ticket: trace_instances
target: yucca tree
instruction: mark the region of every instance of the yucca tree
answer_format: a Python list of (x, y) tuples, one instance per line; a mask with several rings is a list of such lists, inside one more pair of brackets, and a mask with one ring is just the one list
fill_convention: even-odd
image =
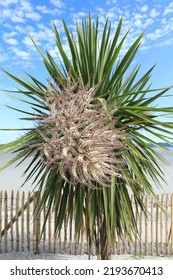
[[(121, 36), (122, 18), (117, 27), (116, 32), (112, 33), (110, 21), (106, 20), (102, 33), (99, 32), (99, 19), (93, 20), (90, 15), (80, 23), (76, 22), (76, 34), (70, 33), (66, 24), (63, 20), (64, 30), (69, 47), (70, 56), (66, 54), (57, 27), (53, 23), (57, 48), (60, 55), (59, 61), (54, 60), (49, 52), (43, 53), (29, 34), (32, 41), (42, 58), (48, 73), (49, 82), (44, 84), (29, 73), (28, 78), (15, 76), (4, 70), (3, 71), (22, 87), (13, 92), (28, 98), (18, 98), (20, 102), (25, 102), (31, 106), (33, 112), (25, 112), (20, 109), (14, 109), (30, 116), (24, 118), (33, 124), (31, 129), (25, 130), (23, 136), (14, 141), (0, 146), (4, 153), (14, 153), (14, 158), (1, 168), (2, 169), (19, 160), (21, 164), (26, 159), (32, 155), (31, 163), (25, 171), (27, 178), (25, 182), (32, 178), (37, 182), (41, 195), (40, 209), (48, 202), (47, 216), (54, 206), (56, 213), (56, 232), (60, 231), (65, 218), (75, 220), (75, 231), (79, 239), (81, 231), (85, 227), (90, 243), (95, 242), (98, 254), (101, 254), (101, 259), (109, 259), (111, 252), (111, 248), (116, 235), (130, 237), (136, 233), (136, 223), (129, 193), (133, 193), (135, 205), (145, 209), (142, 199), (142, 194), (150, 194), (157, 200), (155, 193), (151, 184), (152, 178), (159, 187), (159, 181), (164, 175), (157, 160), (165, 161), (150, 144), (161, 146), (153, 140), (153, 136), (166, 142), (172, 139), (172, 133), (173, 123), (169, 121), (161, 121), (157, 118), (161, 115), (167, 116), (173, 112), (173, 107), (162, 108), (155, 107), (153, 103), (164, 95), (170, 88), (160, 89), (150, 89), (150, 78), (153, 67), (139, 78), (139, 64), (132, 68), (132, 62), (140, 45), (143, 34), (138, 37), (123, 57), (121, 52), (128, 34)], [(145, 132), (150, 133), (151, 138), (147, 137)]]

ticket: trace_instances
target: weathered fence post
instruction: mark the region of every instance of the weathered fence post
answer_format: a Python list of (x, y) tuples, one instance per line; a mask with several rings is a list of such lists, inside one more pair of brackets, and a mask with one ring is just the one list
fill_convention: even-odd
[(19, 230), (18, 217), (19, 203), (19, 192), (18, 190), (16, 197), (16, 250), (19, 251)]
[[(148, 218), (146, 214), (145, 216), (145, 254), (147, 257), (148, 253)], [(145, 199), (145, 205), (147, 212), (148, 210), (148, 196), (146, 196)]]
[(40, 212), (38, 208), (40, 204), (40, 193), (38, 192), (36, 192), (36, 196), (35, 197), (36, 201), (35, 204), (36, 208), (34, 209), (35, 217), (35, 238), (36, 236), (35, 243), (35, 254), (39, 254), (40, 252)]
[(21, 245), (22, 251), (24, 251), (24, 204), (25, 194), (23, 190), (22, 194), (22, 198), (21, 211), (21, 232), (22, 236)]
[(10, 217), (11, 223), (10, 221), (11, 225), (11, 250), (15, 249), (14, 248), (14, 243), (13, 228), (13, 222), (12, 221), (13, 217), (13, 213), (14, 199), (14, 192), (12, 189), (11, 194), (11, 210)]
[[(159, 217), (159, 207), (157, 203), (156, 206), (156, 256), (158, 256), (159, 255), (158, 250), (158, 231)], [(159, 195), (157, 195), (157, 199), (159, 200)]]
[(8, 202), (7, 191), (5, 191), (4, 198), (4, 213), (5, 213), (4, 217), (5, 233), (4, 237), (5, 245), (4, 243), (5, 247), (5, 252), (7, 252), (8, 248), (8, 243), (7, 232), (8, 216)]
[(153, 202), (153, 198), (152, 196), (150, 200), (151, 206), (151, 253), (152, 257), (154, 255), (153, 244), (154, 246), (153, 241), (153, 205), (154, 207)]
[(30, 192), (28, 192), (27, 207), (27, 246), (29, 252), (30, 250)]
[(169, 239), (168, 224), (168, 202), (169, 196), (167, 193), (166, 198), (166, 215), (165, 228), (166, 242), (166, 253), (168, 256), (169, 252)]
[[(164, 251), (163, 244), (163, 213), (161, 209), (160, 214), (160, 232), (161, 246), (161, 253), (162, 255)], [(161, 206), (164, 207), (164, 194), (162, 194), (161, 197)]]

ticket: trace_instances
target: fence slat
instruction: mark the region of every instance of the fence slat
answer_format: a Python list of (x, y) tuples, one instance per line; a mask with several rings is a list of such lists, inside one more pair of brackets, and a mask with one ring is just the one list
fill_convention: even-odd
[[(134, 244), (135, 242), (134, 247), (134, 253), (136, 256), (137, 252), (137, 247), (138, 235), (138, 231), (135, 235), (135, 237)], [(135, 211), (136, 211), (135, 216), (137, 227), (138, 225), (138, 209), (136, 205), (135, 206)]]
[(27, 205), (27, 219), (26, 223), (27, 231), (27, 247), (29, 252), (30, 250), (30, 192), (28, 192)]
[[(140, 244), (140, 255), (144, 254), (143, 253), (142, 244), (142, 227), (143, 213), (142, 209), (140, 209), (140, 213), (139, 226), (139, 232), (140, 238), (139, 236)], [(143, 201), (143, 196), (142, 198), (142, 203)]]
[(8, 220), (8, 204), (7, 191), (5, 191), (4, 198), (4, 215), (5, 213), (4, 220), (4, 225), (5, 231), (4, 238), (5, 252), (7, 252), (8, 248), (8, 240), (7, 236), (8, 232), (7, 230)]
[(22, 198), (21, 213), (21, 232), (22, 236), (21, 245), (22, 251), (24, 251), (24, 204), (25, 194), (23, 190), (22, 194)]
[(11, 249), (13, 252), (14, 246), (14, 239), (13, 232), (14, 234), (13, 229), (13, 222), (12, 224), (13, 214), (14, 200), (14, 192), (12, 189), (11, 194), (11, 209), (10, 213), (11, 227)]
[(36, 238), (35, 241), (36, 239), (35, 248), (35, 253), (38, 254), (39, 254), (40, 250), (40, 210), (39, 212), (38, 208), (40, 204), (40, 196), (39, 192), (36, 192), (36, 197), (35, 195), (36, 201), (36, 208), (34, 209), (35, 213), (35, 234)]
[[(36, 236), (35, 238), (35, 233), (36, 219), (35, 214), (34, 212), (33, 219), (33, 237), (32, 244), (33, 242), (32, 248), (34, 252), (35, 250), (35, 240)], [(35, 199), (36, 194), (34, 191), (33, 198), (33, 211), (35, 211), (36, 203), (36, 197)]]
[[(156, 206), (156, 256), (158, 256), (159, 255), (158, 250), (158, 230), (159, 216), (159, 207), (157, 203)], [(159, 200), (159, 195), (157, 195), (157, 199)]]
[[(161, 253), (163, 256), (164, 251), (163, 242), (163, 212), (161, 209), (160, 214), (160, 235), (161, 249)], [(164, 194), (162, 194), (161, 197), (161, 207), (164, 208)]]
[(154, 255), (153, 246), (154, 245), (153, 242), (153, 209), (154, 205), (153, 201), (153, 197), (151, 197), (151, 255), (153, 256)]
[[(145, 254), (147, 257), (148, 253), (148, 218), (146, 214), (145, 216)], [(148, 196), (146, 196), (145, 201), (145, 206), (147, 212), (148, 210)]]
[(165, 231), (166, 245), (166, 253), (168, 256), (169, 252), (169, 237), (168, 222), (168, 204), (169, 196), (167, 193), (166, 198), (166, 212), (165, 227)]
[(19, 202), (19, 190), (16, 195), (16, 251), (19, 251), (19, 229), (18, 216)]

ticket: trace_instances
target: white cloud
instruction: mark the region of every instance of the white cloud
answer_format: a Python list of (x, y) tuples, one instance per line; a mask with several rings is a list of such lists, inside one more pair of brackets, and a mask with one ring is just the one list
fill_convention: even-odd
[(5, 32), (3, 36), (3, 38), (4, 40), (17, 35), (17, 32), (11, 31), (13, 32)]
[(17, 15), (13, 14), (11, 18), (10, 18), (12, 22), (20, 23), (24, 23), (25, 21), (25, 19), (24, 18)]
[(134, 22), (134, 26), (140, 28), (141, 28), (143, 24), (142, 22), (143, 21), (139, 19), (135, 21)]
[(110, 11), (110, 9), (106, 11), (106, 10), (101, 7), (96, 7), (96, 9), (99, 13), (103, 15), (103, 14), (107, 14), (105, 13)]
[(147, 5), (144, 5), (144, 6), (140, 8), (141, 12), (147, 12), (149, 8)]
[(117, 3), (117, 0), (107, 0), (106, 3), (106, 5), (109, 5)]
[[(62, 20), (57, 19), (53, 20), (53, 21), (55, 25), (58, 29), (58, 31), (59, 33), (64, 32), (64, 28), (63, 25)], [(71, 29), (69, 30), (73, 29), (74, 25), (73, 26), (69, 26), (69, 25), (67, 26)]]
[(8, 6), (5, 8), (0, 10), (1, 16), (0, 20), (2, 21), (6, 21), (8, 20), (13, 22), (24, 23), (26, 22), (26, 19), (30, 19), (33, 21), (38, 21), (41, 19), (41, 15), (39, 13), (35, 12), (34, 8), (29, 1), (25, 0), (22, 1), (18, 2), (17, 1), (15, 7), (12, 7)]
[(110, 10), (106, 15), (107, 18), (109, 18), (109, 20), (115, 19), (115, 13), (112, 9), (112, 11)]
[(159, 28), (159, 29), (154, 30), (154, 32), (147, 34), (146, 37), (151, 40), (156, 40), (161, 37), (164, 36), (163, 31), (163, 30)]
[(17, 35), (17, 33), (13, 31), (14, 32), (7, 33), (6, 31), (3, 35), (3, 38), (6, 43), (10, 45), (14, 46), (18, 45), (18, 41), (14, 38), (13, 37)]
[(5, 1), (1, 0), (0, 2), (0, 6), (5, 6), (6, 7), (12, 4), (16, 4), (20, 1), (18, 0), (3, 0)]
[(26, 34), (26, 30), (29, 32), (34, 31), (34, 29), (31, 25), (27, 26), (23, 26), (18, 24), (14, 26), (13, 25), (13, 29), (15, 29), (16, 30), (18, 34)]
[[(53, 58), (56, 59), (57, 63), (59, 59), (62, 63), (62, 59), (59, 51), (57, 47), (56, 46), (52, 47), (54, 48), (48, 49), (48, 51)], [(66, 40), (63, 40), (62, 45), (65, 52), (69, 59), (71, 60), (71, 53), (69, 47), (69, 46)]]
[(7, 44), (15, 46), (18, 45), (18, 41), (17, 40), (13, 38), (10, 38), (5, 40)]
[(88, 13), (84, 11), (80, 11), (76, 13), (73, 13), (71, 14), (73, 21), (77, 22), (76, 21), (76, 20), (81, 21), (79, 20), (87, 16), (88, 14)]
[(48, 6), (42, 5), (44, 6), (39, 5), (35, 7), (37, 8), (36, 9), (43, 13), (44, 14), (49, 14), (50, 12), (50, 10), (46, 7)]
[(50, 3), (56, 7), (58, 8), (62, 8), (66, 5), (60, 0), (50, 0)]
[(164, 17), (160, 22), (159, 28), (156, 29), (146, 35), (147, 38), (153, 42), (154, 41), (156, 41), (155, 45), (158, 46), (168, 45), (168, 43), (169, 41), (172, 42), (171, 37), (172, 39), (173, 25), (173, 17), (171, 18)]
[(151, 18), (147, 18), (144, 23), (143, 26), (144, 29), (148, 28), (148, 27), (154, 23), (154, 20)]
[(11, 51), (15, 53), (17, 57), (23, 60), (30, 60), (30, 53), (22, 50), (16, 47), (10, 47)]
[(135, 20), (142, 19), (144, 17), (139, 13), (135, 13), (134, 18)]
[(30, 2), (26, 0), (22, 1), (21, 0), (20, 8), (24, 13), (25, 17), (29, 18), (30, 19), (35, 20), (37, 21), (41, 19), (41, 15), (38, 13), (34, 11), (34, 8)]
[(169, 4), (165, 9), (163, 15), (167, 15), (171, 13), (173, 13), (173, 2), (169, 3)]
[[(43, 45), (45, 49), (49, 48), (54, 46), (55, 42), (55, 36), (53, 30), (53, 28), (51, 29), (46, 26), (47, 25), (42, 24), (38, 24), (36, 29), (31, 28), (33, 29), (28, 30), (29, 33), (32, 37), (36, 43), (36, 44), (40, 46)], [(23, 44), (28, 48), (33, 51), (34, 47), (35, 48), (31, 40), (28, 36), (25, 36), (22, 41)]]
[(38, 5), (37, 7), (36, 5), (36, 10), (37, 10), (43, 14), (46, 15), (44, 14), (52, 15), (56, 15), (56, 16), (62, 13), (63, 11), (60, 9), (56, 8), (50, 9), (45, 5), (41, 6), (42, 5)]
[[(5, 9), (1, 11), (1, 18), (6, 18), (4, 19), (9, 18), (13, 15), (13, 14), (11, 9)], [(14, 12), (14, 11), (13, 10), (13, 12)]]
[(171, 38), (169, 39), (167, 39), (163, 41), (156, 44), (156, 47), (161, 47), (173, 45), (173, 39)]
[(28, 0), (21, 0), (20, 3), (21, 8), (26, 11), (32, 11), (33, 9), (33, 8), (30, 1)]
[[(57, 56), (57, 50), (55, 47), (55, 38), (52, 25), (49, 29), (50, 22), (53, 20), (62, 36), (61, 39), (68, 53), (68, 49), (64, 37), (64, 31), (62, 23), (58, 14), (65, 12), (65, 0), (59, 0), (39, 1), (31, 0), (0, 0), (0, 11), (1, 15), (0, 20), (7, 34), (2, 37), (7, 45), (8, 43), (7, 50), (11, 47), (10, 51), (13, 51), (17, 58), (19, 58), (25, 62), (32, 58), (31, 55), (35, 49), (31, 40), (26, 34), (25, 28), (27, 29), (35, 41), (41, 48), (43, 51), (48, 49), (54, 58)], [(166, 6), (160, 4), (155, 1), (147, 5), (145, 0), (136, 0), (134, 5), (127, 4), (127, 1), (107, 0), (92, 9), (92, 14), (94, 19), (96, 14), (98, 14), (100, 23), (99, 30), (103, 31), (103, 26), (107, 16), (111, 22), (113, 33), (116, 29), (120, 16), (123, 16), (122, 36), (128, 29), (132, 29), (126, 41), (124, 49), (128, 48), (136, 38), (140, 34), (146, 29), (147, 31), (145, 37), (147, 41), (143, 41), (141, 49), (146, 50), (155, 45), (159, 46), (159, 40), (163, 40), (162, 43), (168, 44), (169, 39), (167, 37), (173, 35), (173, 20), (171, 20), (171, 13), (173, 9), (173, 1), (167, 1), (170, 3)], [(75, 24), (76, 18), (80, 23), (80, 20), (88, 15), (87, 4), (88, 3), (82, 2), (82, 7), (78, 10), (69, 3), (68, 10), (68, 14), (65, 14), (65, 20), (67, 16), (68, 28), (73, 32), (75, 37)]]
[(56, 58), (60, 57), (60, 55), (58, 51), (57, 47), (55, 47), (53, 48), (48, 50), (49, 54), (54, 58)]
[(158, 11), (154, 8), (153, 8), (150, 13), (150, 16), (153, 18), (157, 17), (160, 13), (159, 11)]
[(41, 19), (41, 15), (35, 12), (28, 12), (25, 14), (26, 18), (27, 18), (31, 19), (35, 21), (39, 21)]
[[(31, 40), (27, 35), (25, 38), (24, 36), (24, 40), (23, 38), (22, 42), (26, 47), (31, 49), (34, 50), (35, 50), (35, 48), (32, 41)], [(38, 47), (40, 44), (38, 41), (37, 43)]]

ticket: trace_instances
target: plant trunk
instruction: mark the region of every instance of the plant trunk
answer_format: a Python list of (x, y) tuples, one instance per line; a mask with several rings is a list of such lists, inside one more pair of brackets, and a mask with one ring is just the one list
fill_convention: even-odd
[(112, 252), (111, 247), (112, 247), (111, 244), (111, 240), (110, 236), (109, 236), (107, 231), (105, 217), (102, 223), (102, 225), (100, 229), (100, 240), (101, 256), (101, 260), (110, 260), (111, 258), (111, 250)]

